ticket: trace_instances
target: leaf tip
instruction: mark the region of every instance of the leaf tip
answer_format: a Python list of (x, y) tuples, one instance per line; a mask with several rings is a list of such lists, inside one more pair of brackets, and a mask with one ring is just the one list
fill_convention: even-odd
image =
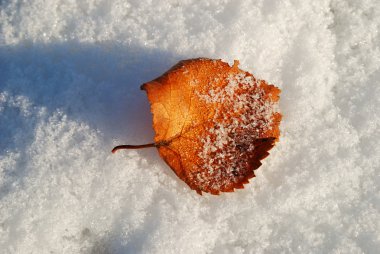
[(239, 60), (234, 60), (233, 66), (231, 67), (236, 68), (238, 68), (239, 63), (240, 64)]
[(146, 92), (146, 83), (145, 83), (140, 86), (140, 90), (145, 90)]

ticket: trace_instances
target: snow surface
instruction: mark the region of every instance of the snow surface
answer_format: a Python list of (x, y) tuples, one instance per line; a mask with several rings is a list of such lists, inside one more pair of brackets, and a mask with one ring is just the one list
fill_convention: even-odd
[[(377, 253), (380, 249), (380, 90), (380, 4), (378, 0), (245, 0), (195, 1), (55, 0), (0, 0), (0, 249), (2, 253)], [(199, 196), (176, 177), (153, 149), (111, 154), (112, 146), (123, 143), (138, 144), (152, 141), (151, 115), (146, 95), (139, 89), (139, 85), (156, 77), (179, 60), (198, 56), (224, 59), (229, 62), (239, 58), (242, 68), (282, 89), (280, 105), (284, 117), (281, 125), (282, 137), (257, 173), (257, 177), (243, 190), (219, 196)]]

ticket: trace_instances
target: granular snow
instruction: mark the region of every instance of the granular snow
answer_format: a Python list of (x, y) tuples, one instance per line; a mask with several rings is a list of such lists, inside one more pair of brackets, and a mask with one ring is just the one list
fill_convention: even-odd
[[(377, 0), (348, 1), (344, 0), (279, 0), (159, 1), (89, 0), (77, 1), (55, 0), (2, 0), (0, 5), (0, 248), (2, 253), (377, 253), (380, 248), (380, 85), (380, 6)], [(140, 85), (158, 76), (181, 59), (200, 57), (228, 60), (240, 59), (240, 68), (281, 88), (281, 139), (256, 174), (256, 178), (242, 190), (218, 196), (199, 196), (177, 177), (158, 156), (155, 149), (111, 154), (112, 146), (123, 143), (138, 144), (153, 142), (150, 108), (145, 94), (139, 90)]]

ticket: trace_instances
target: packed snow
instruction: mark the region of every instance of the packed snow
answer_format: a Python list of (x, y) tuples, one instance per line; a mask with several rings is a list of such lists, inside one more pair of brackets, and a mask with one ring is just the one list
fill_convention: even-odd
[[(380, 246), (380, 3), (376, 0), (222, 0), (218, 1), (134, 0), (0, 0), (0, 253), (378, 253)], [(181, 181), (161, 159), (155, 149), (111, 153), (112, 146), (120, 144), (142, 144), (151, 142), (154, 136), (148, 102), (145, 93), (139, 90), (141, 84), (155, 78), (180, 60), (195, 57), (220, 58), (231, 63), (238, 58), (241, 68), (281, 88), (280, 109), (283, 115), (280, 140), (256, 173), (257, 177), (242, 190), (217, 196), (197, 194)]]

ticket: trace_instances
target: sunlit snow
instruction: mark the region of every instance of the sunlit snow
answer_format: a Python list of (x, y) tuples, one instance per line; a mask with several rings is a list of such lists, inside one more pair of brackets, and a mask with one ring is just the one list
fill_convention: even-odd
[[(0, 0), (0, 253), (379, 253), (380, 242), (380, 2), (376, 0), (222, 0), (218, 1), (80, 0)], [(242, 190), (217, 196), (200, 196), (179, 179), (159, 157), (155, 149), (111, 153), (112, 146), (120, 144), (142, 144), (151, 142), (154, 136), (148, 102), (145, 93), (139, 89), (141, 84), (155, 78), (180, 60), (195, 57), (220, 58), (231, 63), (237, 58), (242, 68), (282, 89), (280, 107), (283, 116), (280, 141), (256, 173), (257, 177)]]

